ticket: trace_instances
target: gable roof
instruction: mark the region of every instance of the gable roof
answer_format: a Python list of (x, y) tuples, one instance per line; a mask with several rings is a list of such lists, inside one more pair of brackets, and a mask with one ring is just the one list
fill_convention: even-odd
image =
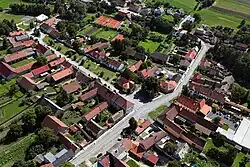
[(138, 71), (143, 62), (141, 60), (139, 61), (138, 61), (134, 64), (127, 68), (132, 72)]
[(8, 78), (10, 75), (15, 74), (15, 69), (11, 67), (11, 66), (4, 62), (0, 62), (0, 74), (6, 78)]
[(56, 21), (56, 17), (53, 17), (49, 19), (44, 22), (46, 24), (50, 26), (52, 26)]
[(73, 74), (73, 70), (70, 68), (66, 68), (68, 69), (65, 69), (56, 73), (51, 76), (54, 81), (57, 81), (64, 78), (69, 76)]
[(18, 84), (24, 89), (27, 91), (32, 90), (34, 90), (34, 88), (36, 85), (36, 84), (33, 80), (26, 76), (24, 76), (22, 77), (17, 79)]
[(127, 78), (121, 77), (119, 81), (118, 80), (118, 85), (123, 88), (125, 89), (129, 89), (133, 88), (134, 84), (134, 82), (126, 79)]
[(7, 63), (17, 60), (24, 58), (35, 53), (32, 48), (28, 48), (26, 49), (25, 49), (15, 53), (7, 55), (4, 57), (4, 61)]
[(56, 132), (58, 132), (58, 129), (61, 128), (67, 128), (69, 127), (56, 117), (55, 116), (47, 115), (44, 119), (42, 123), (43, 128), (44, 127), (47, 127), (54, 130)]
[(82, 117), (88, 121), (92, 119), (94, 117), (99, 114), (104, 110), (107, 109), (108, 105), (108, 104), (107, 102), (103, 102), (99, 104), (93, 108), (87, 113)]
[(52, 68), (63, 63), (66, 59), (63, 57), (60, 58), (49, 63), (49, 66)]
[(140, 141), (139, 143), (140, 147), (142, 147), (145, 151), (149, 149), (155, 144), (160, 141), (163, 137), (167, 136), (167, 133), (163, 131), (158, 131), (160, 132), (155, 132), (149, 137), (145, 139)]
[(79, 97), (81, 99), (79, 100), (85, 101), (85, 100), (93, 97), (97, 95), (98, 89), (99, 88), (93, 88), (93, 89), (87, 92)]
[(114, 37), (111, 41), (120, 40), (120, 41), (124, 39), (125, 38), (124, 35), (120, 34), (118, 34), (118, 35)]
[(39, 43), (36, 45), (36, 51), (42, 54), (43, 54), (48, 50), (50, 49), (45, 46)]
[(63, 90), (68, 94), (75, 92), (79, 89), (81, 88), (81, 86), (78, 82), (74, 81), (71, 82), (67, 84), (63, 85)]
[(151, 54), (151, 56), (153, 59), (162, 61), (166, 62), (167, 61), (169, 56), (165, 54), (158, 52), (153, 52), (155, 53)]
[(102, 16), (101, 16), (95, 20), (95, 23), (108, 27), (116, 29), (119, 28), (122, 23), (122, 21), (119, 21), (114, 19), (110, 17)]
[(109, 43), (104, 43), (98, 42), (98, 43), (91, 45), (88, 46), (84, 48), (84, 52), (87, 53), (91, 52), (98, 49), (101, 50), (109, 47)]
[(14, 37), (12, 36), (17, 36), (24, 35), (26, 33), (22, 30), (17, 30), (19, 31), (14, 31), (9, 33), (9, 36)]
[(172, 105), (172, 106), (169, 107), (171, 108), (167, 108), (163, 113), (158, 116), (159, 119), (163, 121), (166, 119), (173, 121), (176, 116), (177, 116), (180, 111), (180, 107), (176, 105)]
[(182, 95), (180, 96), (179, 96), (177, 100), (177, 104), (179, 104), (183, 106), (188, 108), (189, 109), (193, 111), (197, 111), (199, 108), (199, 106), (196, 100), (195, 100), (183, 95)]
[(108, 59), (109, 65), (110, 65), (114, 67), (118, 68), (123, 64), (120, 62), (112, 59)]
[(196, 57), (196, 53), (197, 54), (195, 50), (189, 50), (187, 54), (186, 53), (184, 57), (186, 58), (190, 58), (192, 60)]
[(172, 81), (162, 81), (160, 82), (160, 86), (162, 89), (166, 89), (166, 91), (172, 91), (176, 88), (177, 84), (176, 82), (171, 80)]
[(151, 76), (157, 71), (158, 67), (157, 66), (153, 66), (155, 67), (148, 69), (144, 69), (140, 71), (139, 72), (140, 76), (144, 78), (145, 79)]
[(57, 55), (56, 54), (52, 54), (48, 56), (47, 57), (47, 61), (49, 62), (56, 59), (57, 57)]
[(149, 162), (154, 165), (156, 165), (157, 161), (158, 163), (159, 158), (152, 153), (145, 153), (143, 157), (145, 159)]
[(137, 127), (135, 131), (138, 135), (139, 135), (152, 124), (151, 123), (149, 120), (142, 120), (142, 121)]
[(29, 63), (19, 67), (15, 68), (15, 72), (19, 74), (20, 74), (26, 71), (31, 70), (34, 65), (35, 65), (36, 61), (33, 61)]
[(46, 72), (50, 70), (49, 66), (47, 65), (43, 65), (45, 66), (42, 66), (33, 70), (32, 71), (33, 75), (35, 76)]

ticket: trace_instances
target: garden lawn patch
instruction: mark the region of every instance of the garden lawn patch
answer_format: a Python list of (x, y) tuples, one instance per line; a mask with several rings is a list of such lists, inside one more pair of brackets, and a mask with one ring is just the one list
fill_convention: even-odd
[(151, 119), (155, 119), (164, 111), (168, 108), (167, 106), (163, 105), (157, 108), (157, 109), (153, 111), (148, 114)]
[(94, 35), (98, 38), (105, 39), (106, 40), (110, 40), (116, 36), (117, 34), (117, 32), (113, 30), (100, 30), (102, 31), (97, 31), (99, 32), (92, 34)]
[(63, 114), (62, 121), (63, 122), (67, 125), (69, 126), (75, 123), (76, 123), (81, 120), (81, 116), (80, 113), (79, 113), (76, 111), (67, 111)]
[(0, 155), (0, 166), (4, 166), (6, 164), (12, 163), (17, 160), (24, 160), (26, 152), (26, 151), (29, 147), (35, 140), (35, 135), (33, 134), (31, 134), (27, 136), (16, 142), (12, 145), (8, 147), (4, 150), (1, 150)]
[[(234, 162), (232, 166), (233, 167), (240, 167), (240, 163), (246, 155), (245, 154), (241, 152), (239, 152), (236, 156), (235, 160), (234, 158)], [(245, 167), (250, 167), (250, 162), (248, 162)], [(249, 157), (250, 159), (250, 155), (247, 155)]]
[[(67, 51), (68, 53), (69, 49), (70, 51), (71, 49), (60, 43), (59, 43), (47, 35), (47, 36), (44, 37), (43, 41), (50, 46), (49, 43), (50, 45), (50, 41), (52, 41), (55, 43), (51, 46), (61, 53), (65, 55)], [(57, 49), (60, 48), (62, 49)]]
[(141, 46), (145, 48), (145, 51), (150, 51), (148, 52), (152, 53), (159, 47), (160, 43), (151, 41), (152, 40), (145, 40), (147, 41), (143, 41), (139, 42), (139, 46)]
[(98, 30), (98, 28), (94, 27), (90, 24), (89, 24), (85, 26), (82, 30), (78, 32), (78, 35), (89, 36), (90, 36)]
[(223, 146), (219, 147), (216, 147), (213, 143), (212, 139), (208, 139), (205, 145), (203, 150), (206, 152), (213, 148), (215, 148), (221, 151), (226, 152), (227, 150), (227, 148)]
[(16, 63), (12, 64), (11, 66), (14, 68), (20, 67), (36, 60), (32, 58), (27, 58), (29, 59), (25, 59)]
[(91, 61), (92, 60), (86, 60), (83, 65), (83, 66), (91, 71), (97, 75), (99, 75), (103, 70), (104, 74), (102, 78), (108, 81), (109, 80), (115, 76), (115, 72), (109, 70), (96, 63)]
[(28, 105), (25, 105), (25, 104), (21, 106), (19, 106), (22, 101), (23, 99), (24, 101), (24, 98), (20, 98), (16, 100), (15, 100), (12, 102), (6, 105), (0, 109), (0, 116), (1, 114), (0, 119), (0, 123), (1, 123), (8, 120), (12, 117), (16, 115), (28, 107)]
[(20, 3), (22, 1), (20, 0), (1, 0), (0, 3), (0, 7), (4, 8), (8, 8), (10, 4), (16, 3)]
[(16, 80), (15, 79), (11, 79), (13, 80), (10, 80), (2, 84), (0, 84), (0, 94), (1, 96), (5, 94), (9, 91), (9, 89), (12, 85), (16, 84)]
[(17, 15), (9, 14), (4, 12), (0, 12), (0, 20), (4, 20), (5, 19), (11, 21), (13, 19), (15, 23), (17, 23), (21, 22), (21, 19), (26, 16), (22, 15)]
[(222, 124), (222, 128), (225, 130), (228, 130), (229, 128), (229, 126), (225, 124), (223, 126)]
[(140, 167), (134, 160), (130, 159), (127, 163), (130, 167)]

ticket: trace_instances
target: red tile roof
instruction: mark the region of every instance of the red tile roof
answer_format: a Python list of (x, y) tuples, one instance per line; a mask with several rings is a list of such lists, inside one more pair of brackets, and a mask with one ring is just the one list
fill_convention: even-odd
[(31, 70), (34, 65), (36, 62), (37, 61), (32, 61), (34, 62), (31, 62), (22, 66), (16, 68), (15, 71), (16, 73), (20, 74), (26, 71)]
[(107, 102), (103, 102), (99, 104), (93, 108), (87, 113), (83, 116), (84, 119), (88, 121), (89, 121), (94, 117), (99, 114), (104, 110), (107, 109), (108, 105), (108, 104)]
[(210, 62), (206, 59), (201, 61), (199, 66), (204, 67), (210, 67), (211, 66), (211, 62)]
[(101, 17), (97, 18), (95, 22), (98, 24), (108, 27), (116, 29), (120, 27), (122, 23), (122, 21), (118, 21), (110, 17), (103, 16), (99, 16)]
[(132, 146), (132, 147), (129, 151), (129, 153), (135, 156), (136, 156), (137, 159), (141, 160), (145, 152), (142, 148), (137, 145), (133, 143)]
[(4, 62), (0, 62), (0, 74), (6, 78), (8, 78), (10, 75), (15, 74), (15, 69), (11, 67), (11, 66)]
[(133, 72), (138, 71), (143, 62), (141, 60), (137, 62), (133, 65), (127, 68), (129, 69), (129, 70)]
[(165, 91), (166, 92), (170, 92), (174, 90), (176, 88), (177, 84), (176, 82), (171, 80), (172, 81), (161, 81), (160, 84), (161, 89)]
[(23, 77), (17, 79), (17, 81), (21, 87), (25, 89), (26, 91), (33, 90), (34, 90), (34, 89), (36, 85), (35, 81), (34, 81), (28, 77), (27, 76), (23, 76)]
[(192, 50), (188, 51), (187, 55), (186, 53), (184, 57), (186, 58), (190, 58), (192, 60), (196, 57), (196, 53), (197, 54), (195, 50)]
[(33, 50), (32, 48), (28, 48), (26, 49), (25, 49), (15, 53), (7, 55), (4, 57), (4, 61), (7, 63), (17, 60), (27, 57), (29, 52), (33, 51)]
[(43, 54), (48, 50), (50, 49), (45, 46), (39, 43), (36, 45), (36, 51), (42, 54)]
[(56, 59), (57, 57), (57, 55), (56, 54), (52, 54), (48, 56), (47, 57), (47, 61), (49, 62)]
[(125, 89), (132, 89), (133, 88), (135, 83), (132, 81), (125, 79), (127, 78), (121, 77), (118, 83), (119, 86)]
[(54, 130), (56, 132), (58, 132), (60, 128), (67, 128), (69, 127), (56, 117), (55, 116), (47, 115), (42, 122), (42, 126), (45, 127), (47, 127)]
[(139, 75), (145, 79), (151, 76), (155, 73), (158, 68), (159, 67), (155, 66), (152, 68), (148, 69), (144, 69), (141, 71), (139, 71)]
[(197, 111), (199, 108), (199, 106), (196, 100), (195, 100), (183, 95), (182, 95), (178, 97), (177, 102), (179, 104), (182, 106), (186, 107), (191, 110), (193, 111)]
[(45, 66), (42, 66), (33, 70), (32, 71), (33, 75), (36, 76), (43, 73), (50, 71), (50, 69), (48, 65), (43, 65)]
[(85, 100), (93, 97), (97, 95), (98, 88), (93, 88), (93, 89), (87, 92), (79, 97), (81, 99), (79, 100), (85, 101)]
[(118, 35), (114, 37), (111, 41), (120, 40), (120, 41), (124, 39), (124, 35), (120, 34), (118, 34)]
[(20, 30), (18, 31), (14, 31), (9, 33), (9, 36), (14, 37), (12, 36), (17, 36), (24, 35), (26, 33), (24, 31)]
[(52, 68), (63, 63), (66, 59), (63, 57), (60, 58), (49, 63), (49, 66)]
[(149, 154), (145, 154), (144, 157), (145, 159), (151, 163), (151, 164), (156, 165), (157, 161), (158, 163), (159, 158), (153, 154), (151, 153)]
[(56, 73), (51, 76), (54, 81), (57, 81), (64, 78), (69, 76), (73, 74), (73, 70), (70, 68), (66, 68), (68, 69), (65, 69), (61, 71)]
[(110, 163), (109, 156), (107, 155), (100, 161), (98, 162), (101, 163), (102, 167), (110, 167)]
[(98, 42), (98, 43), (91, 45), (88, 46), (84, 48), (84, 52), (87, 53), (91, 52), (98, 49), (101, 50), (109, 47), (109, 43), (104, 43)]
[(166, 136), (167, 136), (167, 133), (163, 131), (158, 131), (160, 132), (155, 132), (149, 137), (145, 139), (140, 141), (139, 143), (140, 147), (142, 147), (145, 151), (149, 149), (155, 144), (160, 141), (160, 140)]
[(75, 92), (81, 88), (81, 86), (78, 82), (74, 81), (71, 82), (67, 84), (63, 85), (63, 90), (68, 94)]
[(45, 164), (40, 166), (41, 167), (54, 167), (54, 165), (50, 163), (49, 164)]
[(177, 116), (180, 111), (180, 107), (176, 105), (172, 105), (172, 106), (164, 111), (158, 118), (162, 120), (167, 119), (173, 121), (176, 116)]
[(138, 135), (139, 135), (151, 125), (151, 122), (147, 120), (142, 120), (144, 121), (139, 124), (138, 125), (135, 131)]
[(57, 18), (53, 17), (49, 19), (44, 22), (46, 24), (50, 26), (52, 26), (56, 21), (56, 19)]

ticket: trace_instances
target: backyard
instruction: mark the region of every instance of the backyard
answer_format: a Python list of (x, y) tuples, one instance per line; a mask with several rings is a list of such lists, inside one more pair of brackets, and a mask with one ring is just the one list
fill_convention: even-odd
[(67, 125), (69, 126), (80, 121), (82, 119), (80, 113), (75, 111), (67, 111), (63, 114), (62, 121), (63, 122)]
[(141, 46), (145, 48), (145, 51), (150, 51), (148, 52), (152, 53), (159, 47), (160, 43), (151, 41), (152, 40), (147, 40), (145, 41), (141, 41), (139, 44), (139, 46)]
[(29, 59), (25, 59), (16, 63), (12, 64), (11, 66), (14, 68), (20, 67), (36, 60), (33, 58), (27, 58)]
[(127, 164), (131, 167), (140, 167), (134, 160), (130, 159), (128, 162), (127, 160)]
[(4, 166), (7, 167), (11, 166), (14, 161), (19, 160), (19, 159), (24, 160), (26, 152), (26, 151), (35, 139), (35, 135), (33, 134), (31, 134), (23, 138), (18, 141), (7, 147), (6, 148), (5, 150), (1, 150), (0, 155), (0, 166)]
[(225, 146), (217, 147), (214, 145), (212, 139), (207, 139), (206, 145), (205, 145), (203, 150), (206, 152), (211, 149), (214, 148), (218, 149), (218, 150), (226, 152), (228, 149), (227, 147), (230, 146), (228, 147), (232, 146), (226, 143)]
[(83, 66), (91, 71), (97, 75), (100, 75), (101, 72), (104, 72), (104, 75), (101, 77), (104, 79), (111, 82), (112, 78), (113, 80), (116, 75), (116, 73), (107, 69), (96, 63), (91, 61), (92, 60), (86, 60), (83, 65)]
[(101, 29), (99, 30), (92, 35), (97, 36), (95, 37), (100, 38), (106, 40), (110, 40), (116, 36), (117, 34), (117, 32), (113, 30), (105, 30)]

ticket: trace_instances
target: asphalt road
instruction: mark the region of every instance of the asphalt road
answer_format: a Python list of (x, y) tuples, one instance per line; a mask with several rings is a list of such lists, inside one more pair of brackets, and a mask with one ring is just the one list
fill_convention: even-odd
[(135, 117), (137, 119), (141, 118), (145, 118), (149, 117), (147, 116), (149, 112), (154, 110), (158, 107), (165, 104), (169, 104), (171, 100), (179, 96), (182, 90), (183, 85), (186, 85), (191, 77), (193, 73), (199, 64), (201, 60), (209, 48), (209, 46), (202, 42), (202, 47), (197, 56), (183, 76), (174, 92), (166, 95), (162, 95), (161, 97), (156, 99), (151, 102), (140, 105), (136, 105), (135, 109), (129, 114), (114, 126), (106, 132), (95, 141), (86, 147), (77, 154), (71, 161), (75, 166), (79, 166), (80, 164), (88, 159), (97, 155), (100, 153), (104, 153), (112, 147), (117, 141), (123, 128), (128, 126), (128, 122), (131, 117)]
[[(147, 103), (142, 103), (139, 99), (134, 98), (134, 94), (127, 96), (121, 95), (135, 104), (134, 110), (126, 116), (120, 121), (96, 140), (90, 144), (78, 153), (72, 159), (70, 162), (76, 166), (78, 166), (85, 161), (93, 157), (94, 157), (100, 153), (104, 153), (112, 147), (117, 141), (123, 129), (128, 126), (128, 122), (131, 117), (135, 117), (137, 119), (141, 118), (148, 119), (148, 113), (154, 110), (158, 107), (165, 104), (166, 105), (170, 104), (171, 100), (179, 96), (182, 90), (183, 85), (186, 85), (189, 81), (193, 74), (193, 73), (198, 66), (201, 60), (205, 54), (208, 50), (210, 46), (202, 42), (201, 48), (197, 55), (195, 60), (191, 63), (187, 70), (183, 75), (176, 88), (174, 92), (169, 94), (164, 94), (152, 101)], [(92, 77), (99, 78), (97, 75), (81, 66), (77, 62), (73, 61), (52, 47), (48, 46), (47, 44), (42, 41), (45, 36), (42, 32), (40, 38), (34, 37), (34, 38), (38, 39), (39, 43), (43, 45), (48, 47), (55, 52), (56, 55), (64, 57), (74, 66), (79, 69), (83, 73)], [(100, 78), (102, 82), (106, 84), (114, 91), (119, 92), (113, 85), (104, 80)], [(31, 35), (31, 33), (28, 34)]]

